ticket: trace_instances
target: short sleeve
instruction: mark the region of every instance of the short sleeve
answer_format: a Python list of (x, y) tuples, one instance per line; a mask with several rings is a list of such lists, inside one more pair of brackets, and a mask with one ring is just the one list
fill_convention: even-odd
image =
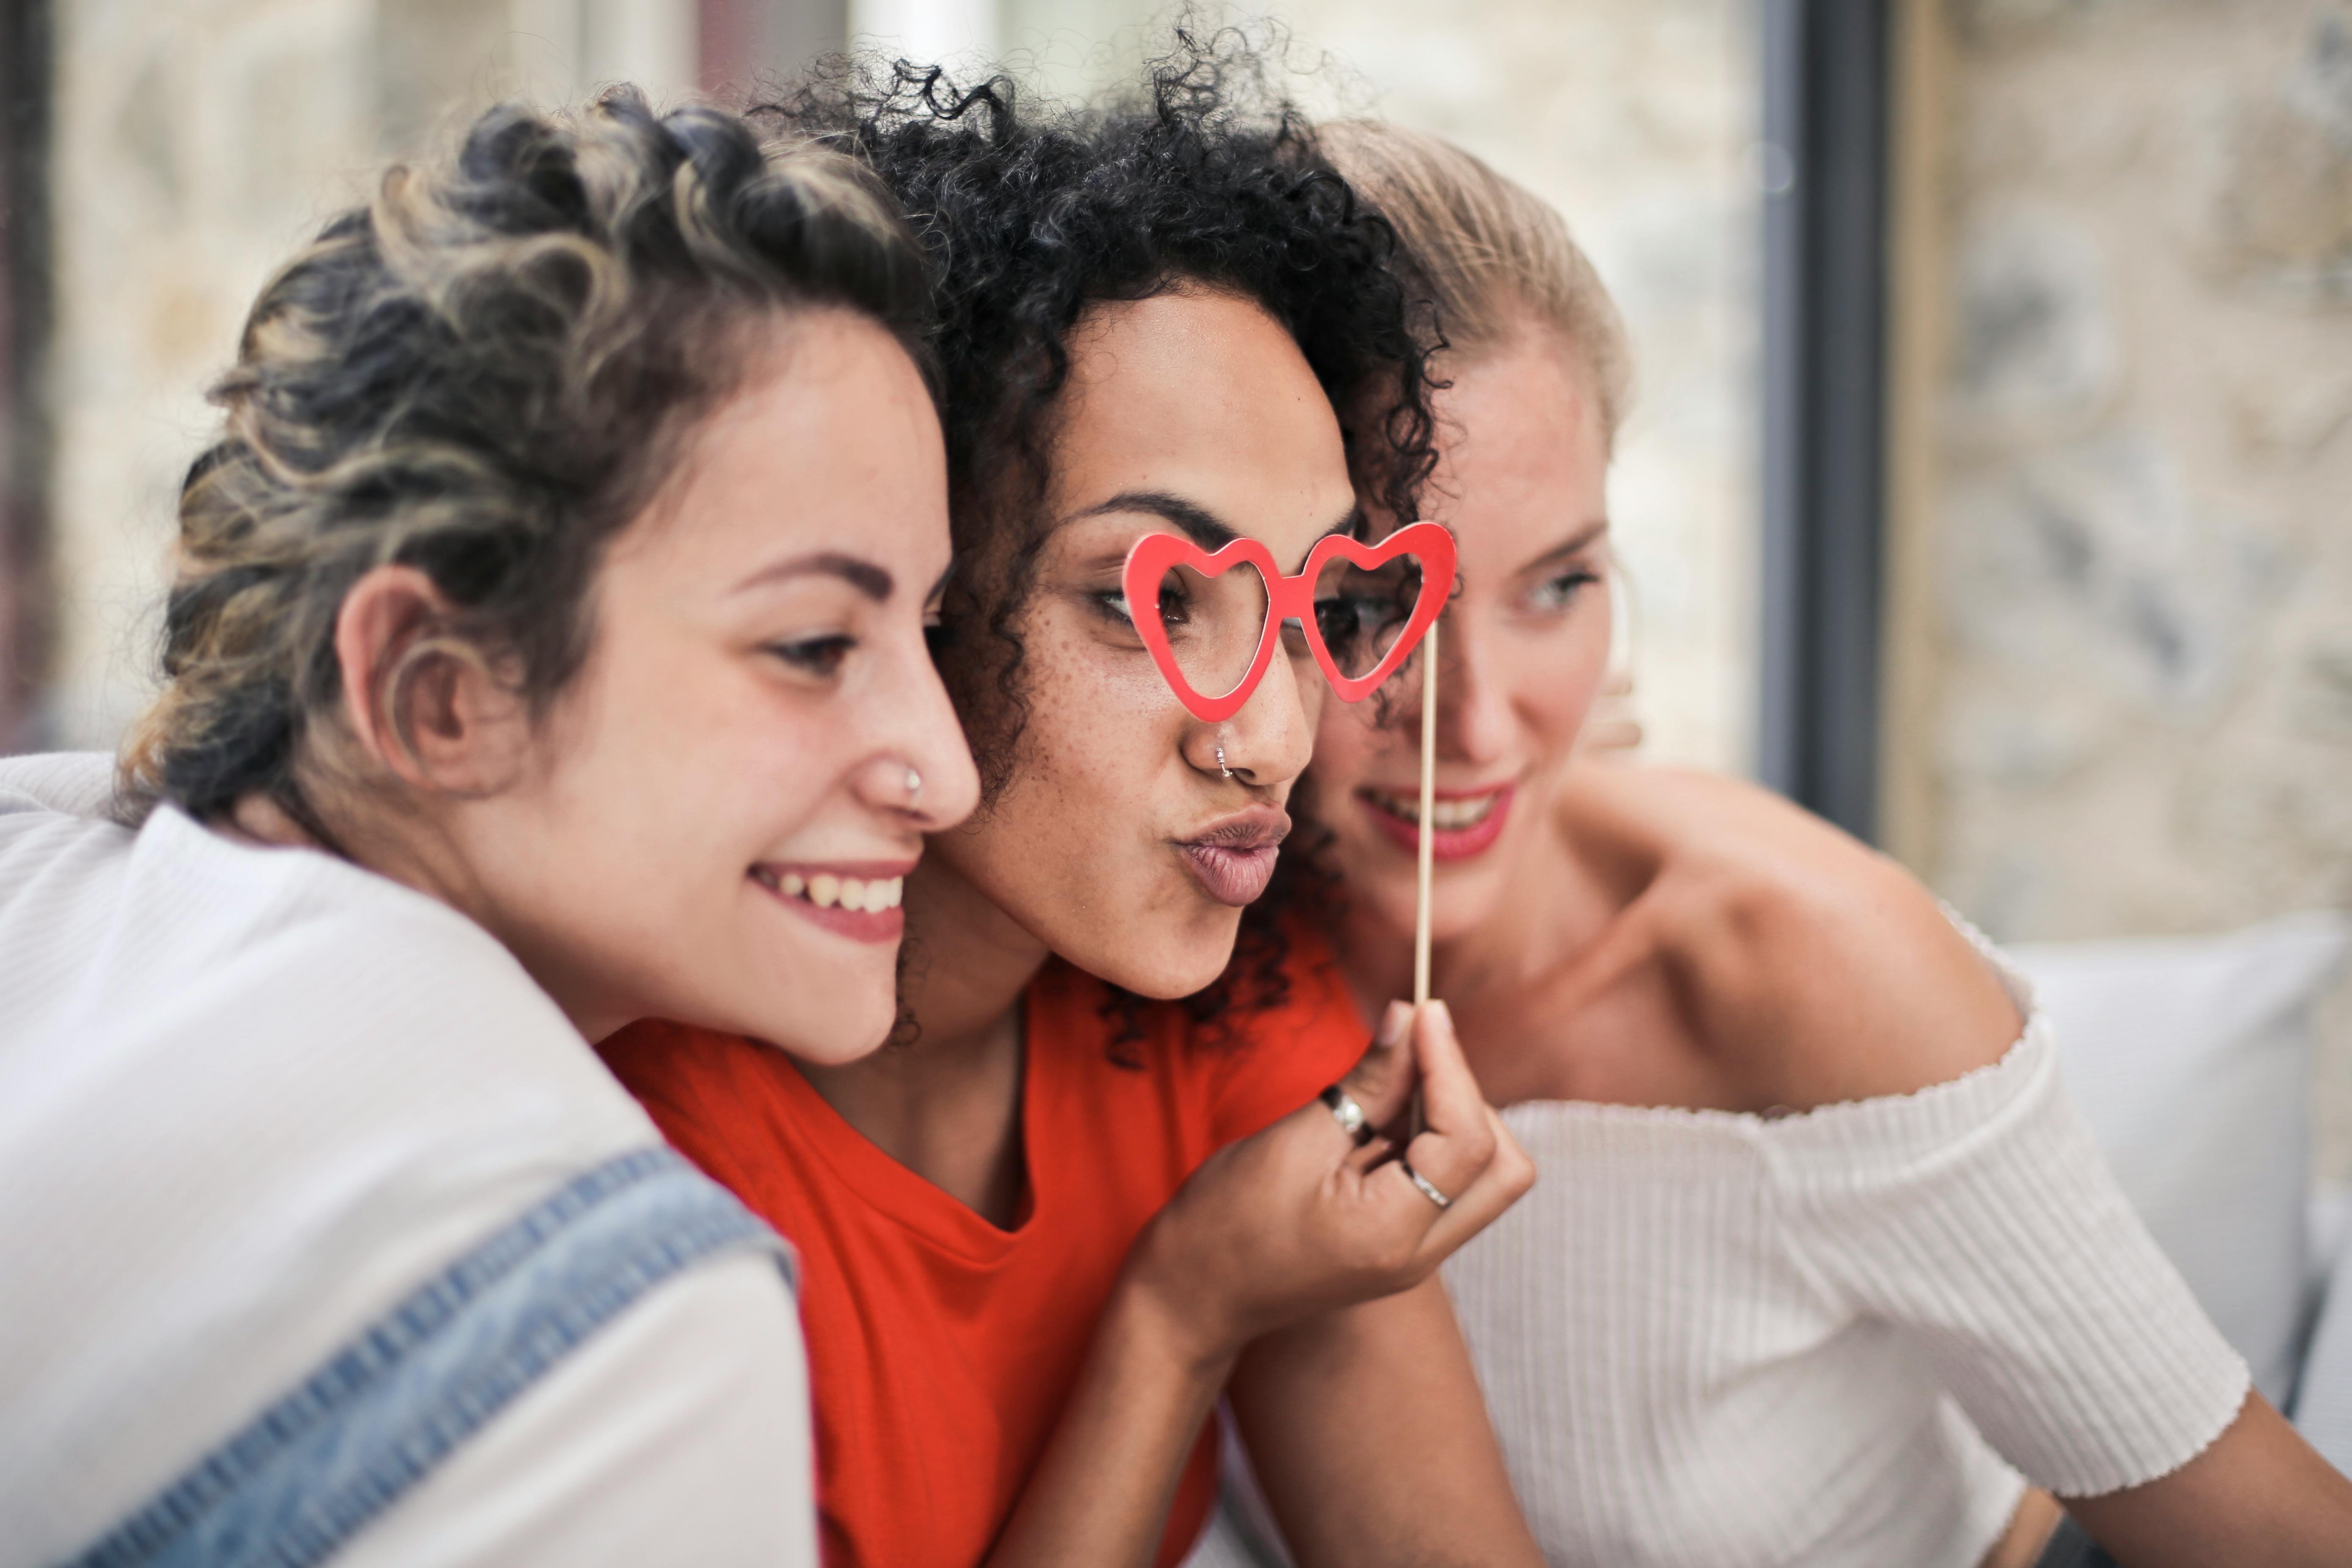
[(2247, 1365), (2219, 1334), (2125, 1198), (2060, 1081), (2047, 1021), (2037, 1015), (2001, 1062), (1906, 1097), (1834, 1107), (1763, 1129), (1793, 1245), (1823, 1288), (1850, 1310), (1895, 1324), (1916, 1341), (1953, 1397), (1992, 1447), (2032, 1480), (2062, 1496), (2094, 1496), (2161, 1478), (2200, 1453), (2234, 1420), (2251, 1387)]
[(1286, 994), (1271, 1005), (1239, 1004), (1226, 1039), (1197, 1043), (1190, 1048), (1212, 1056), (1212, 1128), (1218, 1147), (1251, 1135), (1299, 1108), (1355, 1067), (1370, 1042), (1370, 1031), (1359, 1016), (1329, 949), (1318, 933), (1295, 925), (1286, 969)]

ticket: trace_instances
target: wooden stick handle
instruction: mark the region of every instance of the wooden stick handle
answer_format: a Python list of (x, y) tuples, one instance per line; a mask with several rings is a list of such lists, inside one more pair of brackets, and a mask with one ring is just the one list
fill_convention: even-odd
[(1414, 948), (1414, 1003), (1416, 1009), (1429, 1000), (1431, 978), (1431, 910), (1433, 874), (1434, 752), (1437, 729), (1438, 668), (1438, 625), (1433, 622), (1427, 629), (1420, 652), (1423, 674), (1421, 784), (1417, 861), (1418, 886)]

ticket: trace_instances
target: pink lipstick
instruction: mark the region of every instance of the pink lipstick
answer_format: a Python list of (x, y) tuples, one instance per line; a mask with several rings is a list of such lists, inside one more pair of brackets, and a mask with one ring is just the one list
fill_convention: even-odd
[[(1507, 821), (1517, 786), (1508, 784), (1469, 789), (1441, 789), (1434, 793), (1435, 822), (1431, 849), (1434, 861), (1459, 861), (1483, 853), (1499, 839)], [(1376, 826), (1395, 845), (1408, 854), (1418, 853), (1421, 830), (1418, 789), (1402, 793), (1366, 786), (1356, 793)]]
[(1245, 906), (1263, 894), (1276, 868), (1279, 847), (1292, 826), (1286, 814), (1273, 806), (1255, 806), (1220, 819), (1200, 833), (1174, 844), (1187, 866), (1205, 891), (1218, 902), (1235, 907)]

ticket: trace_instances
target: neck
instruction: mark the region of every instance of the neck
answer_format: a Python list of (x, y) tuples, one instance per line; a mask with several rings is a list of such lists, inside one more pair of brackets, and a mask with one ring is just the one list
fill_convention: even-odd
[[(1517, 844), (1500, 843), (1487, 854), (1501, 857), (1506, 869), (1491, 896), (1467, 922), (1441, 922), (1433, 936), (1431, 969), (1432, 995), (1447, 1000), (1458, 1025), (1478, 1014), (1482, 1004), (1519, 991), (1597, 938), (1616, 908), (1585, 884), (1574, 849), (1546, 808), (1529, 822), (1546, 829)], [(1412, 908), (1349, 899), (1335, 936), (1350, 990), (1366, 1016), (1376, 1017), (1388, 999), (1411, 997), (1414, 937)], [(1501, 1058), (1537, 1042), (1485, 1038), (1465, 1026), (1462, 1043), (1476, 1071), (1503, 1066)], [(1437, 881), (1441, 910), (1445, 908), (1443, 874)]]
[(887, 1154), (998, 1226), (1009, 1226), (1016, 1215), (1026, 1175), (1019, 1138), (1021, 1089), (1025, 1068), (1019, 1005), (1022, 992), (1050, 954), (1047, 949), (934, 850), (906, 881), (907, 955), (901, 993), (919, 1031), (912, 1044), (886, 1047), (855, 1062), (835, 1067), (795, 1064), (819, 1094), (856, 1130)]
[(308, 848), (330, 854), (457, 910), (504, 945), (588, 1042), (598, 1042), (640, 1016), (604, 994), (596, 976), (573, 974), (521, 931), (505, 929), (479, 880), (471, 875), (448, 834), (416, 813), (390, 814), (399, 808), (341, 811), (330, 828), (337, 841), (326, 845), (269, 796), (257, 793), (240, 798), (222, 827), (229, 837), (265, 847)]
[(903, 988), (906, 1005), (919, 1030), (916, 1049), (952, 1054), (1001, 1034), (1013, 1019), (1022, 993), (1051, 955), (1048, 948), (935, 851), (925, 856), (905, 884), (907, 963)]

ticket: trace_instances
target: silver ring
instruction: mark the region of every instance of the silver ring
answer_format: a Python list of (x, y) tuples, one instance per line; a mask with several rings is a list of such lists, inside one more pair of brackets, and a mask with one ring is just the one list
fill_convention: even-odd
[(1224, 749), (1220, 742), (1215, 747), (1215, 756), (1223, 776), (1230, 778), (1234, 775), (1232, 770), (1226, 765)]
[(1417, 1189), (1441, 1210), (1450, 1208), (1453, 1200), (1443, 1193), (1412, 1166), (1409, 1162), (1401, 1158), (1399, 1163), (1403, 1172)]
[(1330, 1111), (1342, 1129), (1360, 1148), (1374, 1136), (1367, 1114), (1359, 1103), (1335, 1082), (1318, 1096)]

